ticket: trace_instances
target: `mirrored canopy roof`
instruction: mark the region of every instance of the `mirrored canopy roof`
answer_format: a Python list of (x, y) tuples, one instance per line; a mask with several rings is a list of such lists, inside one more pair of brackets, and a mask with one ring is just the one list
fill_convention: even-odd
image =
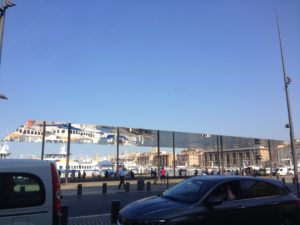
[[(166, 131), (162, 131), (147, 129), (135, 128), (117, 127), (101, 125), (80, 124), (61, 122), (54, 122), (34, 120), (29, 120), (24, 124), (22, 125), (14, 131), (4, 137), (1, 141), (8, 142), (42, 142), (44, 125), (45, 123), (45, 142), (50, 143), (64, 143), (68, 141), (68, 129), (70, 125), (70, 142), (80, 144), (91, 144), (114, 145), (117, 143), (118, 129), (119, 129), (119, 145), (133, 146), (156, 147), (156, 146), (174, 148), (200, 148), (206, 150), (217, 149), (221, 141), (224, 149), (243, 148), (247, 148), (255, 146), (261, 146), (268, 147), (268, 139), (227, 136), (223, 136), (218, 135), (203, 133), (193, 133)], [(270, 142), (273, 147), (284, 143), (283, 141), (277, 140), (271, 140)]]

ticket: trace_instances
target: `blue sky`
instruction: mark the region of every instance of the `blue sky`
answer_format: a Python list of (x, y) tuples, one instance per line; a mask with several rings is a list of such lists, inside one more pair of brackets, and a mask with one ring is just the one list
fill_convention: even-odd
[(15, 0), (17, 7), (7, 9), (0, 73), (0, 92), (8, 96), (8, 101), (0, 100), (0, 132), (2, 136), (13, 130), (29, 119), (131, 127), (174, 131), (193, 132), (289, 140), (288, 129), (283, 127), (288, 121), (277, 32), (275, 20), (275, 9), (277, 9), (281, 28), (287, 72), (293, 81), (289, 88), (295, 132), (295, 136), (299, 138), (300, 110), (300, 2), (296, 0), (215, 0), (211, 1), (185, 0), (118, 0), (63, 1), (31, 0), (25, 1)]

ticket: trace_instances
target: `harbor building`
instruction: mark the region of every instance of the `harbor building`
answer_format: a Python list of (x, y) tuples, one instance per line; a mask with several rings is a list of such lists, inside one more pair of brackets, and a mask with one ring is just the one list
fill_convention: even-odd
[(177, 165), (182, 166), (191, 167), (210, 168), (217, 167), (222, 165), (222, 161), (225, 168), (236, 167), (246, 167), (252, 165), (266, 165), (270, 161), (269, 150), (268, 148), (261, 146), (250, 148), (240, 148), (226, 149), (221, 152), (213, 149), (208, 150), (198, 149), (185, 149), (177, 155)]
[[(291, 166), (293, 162), (291, 147), (289, 143), (284, 143), (286, 144), (279, 145), (277, 150), (274, 155), (274, 160), (278, 166), (281, 165)], [(296, 156), (298, 163), (298, 168), (300, 165), (299, 166), (300, 158), (300, 139), (299, 139), (297, 140), (296, 140), (294, 145), (295, 149)]]

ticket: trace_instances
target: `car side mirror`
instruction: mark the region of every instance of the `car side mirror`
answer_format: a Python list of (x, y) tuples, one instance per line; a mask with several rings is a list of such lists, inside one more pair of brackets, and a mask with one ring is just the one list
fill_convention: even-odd
[(223, 197), (219, 197), (221, 196), (217, 197), (214, 196), (209, 198), (208, 199), (206, 204), (211, 207), (214, 206), (222, 204), (223, 200)]

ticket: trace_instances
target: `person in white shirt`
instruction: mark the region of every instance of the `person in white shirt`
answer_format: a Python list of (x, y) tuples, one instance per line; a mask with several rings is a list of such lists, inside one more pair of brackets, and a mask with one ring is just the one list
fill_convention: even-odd
[(125, 182), (125, 177), (126, 173), (124, 167), (121, 167), (119, 170), (120, 183), (119, 184), (118, 188), (119, 190), (122, 184), (123, 184), (124, 189), (126, 189), (125, 184), (124, 180)]

